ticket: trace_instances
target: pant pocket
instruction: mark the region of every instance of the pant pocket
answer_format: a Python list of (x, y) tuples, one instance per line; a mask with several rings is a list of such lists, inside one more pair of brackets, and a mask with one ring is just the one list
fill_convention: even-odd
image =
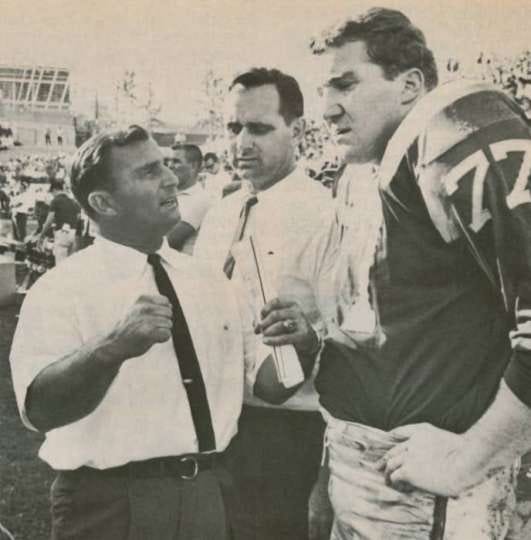
[(129, 526), (129, 503), (126, 479), (110, 477), (94, 474), (75, 471), (66, 474), (61, 473), (51, 487), (51, 498), (52, 540), (126, 540)]

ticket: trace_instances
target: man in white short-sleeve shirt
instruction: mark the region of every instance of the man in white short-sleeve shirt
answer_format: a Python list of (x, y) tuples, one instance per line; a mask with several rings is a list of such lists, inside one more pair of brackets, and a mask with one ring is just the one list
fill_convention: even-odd
[[(282, 341), (286, 325), (291, 329), (290, 339), (309, 328), (299, 308), (278, 299), (264, 311), (263, 342), (257, 343), (251, 329), (244, 329), (234, 294), (209, 269), (170, 248), (163, 237), (180, 218), (176, 201), (177, 179), (163, 163), (161, 151), (144, 129), (134, 125), (125, 131), (104, 132), (87, 141), (74, 157), (71, 175), (73, 193), (100, 230), (94, 245), (72, 256), (47, 274), (31, 289), (23, 305), (10, 357), (17, 402), (25, 425), (47, 434), (39, 456), (59, 473), (52, 487), (52, 539), (123, 540), (227, 539), (229, 525), (225, 512), (227, 477), (222, 454), (236, 430), (245, 382), (278, 402), (291, 394), (275, 379), (269, 345)], [(297, 344), (303, 369), (311, 371), (312, 358), (303, 352), (315, 348), (316, 335)]]
[(198, 176), (202, 166), (202, 153), (198, 146), (191, 144), (183, 144), (172, 146), (172, 157), (168, 159), (168, 166), (178, 178), (178, 190), (177, 197), (181, 219), (168, 235), (168, 241), (170, 246), (188, 255), (192, 255), (198, 232), (204, 217), (211, 205), (211, 199), (198, 180)]

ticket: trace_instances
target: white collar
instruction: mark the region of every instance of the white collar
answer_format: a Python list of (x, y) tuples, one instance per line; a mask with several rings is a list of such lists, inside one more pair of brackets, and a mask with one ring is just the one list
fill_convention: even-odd
[(300, 166), (296, 166), (293, 171), (266, 190), (255, 192), (259, 202), (266, 202), (272, 200), (278, 201), (280, 197), (294, 190), (300, 190), (302, 182), (311, 181), (304, 173)]
[[(95, 245), (101, 251), (106, 268), (117, 277), (129, 277), (141, 274), (145, 269), (147, 264), (147, 255), (141, 251), (125, 245), (117, 243), (101, 236), (97, 236), (95, 240)], [(166, 237), (164, 237), (161, 246), (157, 252), (163, 261), (174, 268), (178, 268), (181, 264), (183, 258), (187, 256), (181, 254), (169, 246)]]
[(423, 96), (407, 114), (387, 144), (379, 169), (380, 188), (384, 189), (388, 187), (398, 168), (406, 151), (427, 126), (432, 118), (452, 103), (467, 95), (487, 90), (493, 90), (492, 86), (482, 82), (466, 80), (457, 80), (442, 85)]

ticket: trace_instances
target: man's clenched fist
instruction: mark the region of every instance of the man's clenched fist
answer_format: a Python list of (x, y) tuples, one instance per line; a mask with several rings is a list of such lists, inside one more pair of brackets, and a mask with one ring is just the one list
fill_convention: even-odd
[(118, 322), (108, 337), (108, 351), (113, 358), (123, 361), (135, 357), (143, 355), (156, 343), (161, 343), (170, 339), (173, 321), (172, 308), (170, 301), (163, 295), (141, 295), (130, 308), (122, 320)]

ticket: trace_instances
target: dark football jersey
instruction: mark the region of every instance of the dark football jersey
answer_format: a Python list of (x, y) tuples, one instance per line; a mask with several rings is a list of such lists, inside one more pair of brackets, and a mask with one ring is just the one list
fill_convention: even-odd
[(371, 277), (371, 301), (378, 320), (374, 334), (354, 334), (355, 348), (329, 340), (324, 349), (316, 385), (323, 406), (335, 417), (387, 430), (404, 424), (426, 422), (459, 433), (469, 428), (491, 404), (503, 376), (519, 398), (531, 406), (531, 355), (527, 350), (512, 351), (509, 333), (515, 326), (515, 312), (524, 336), (531, 293), (531, 211), (529, 186), (531, 163), (531, 132), (520, 112), (502, 93), (480, 85), (448, 85), (429, 94), (404, 121), (390, 141), (380, 167), (380, 189), (384, 219)]

